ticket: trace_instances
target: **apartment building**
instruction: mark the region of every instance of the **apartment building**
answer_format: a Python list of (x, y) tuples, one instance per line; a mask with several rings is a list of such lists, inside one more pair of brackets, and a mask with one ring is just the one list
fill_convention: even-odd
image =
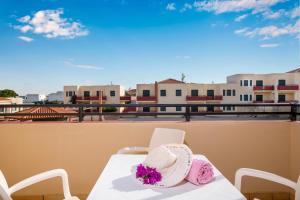
[[(20, 97), (0, 97), (0, 105), (14, 105), (23, 104), (23, 99)], [(5, 108), (1, 108), (0, 106), (0, 113), (13, 113), (19, 111), (23, 110), (21, 109), (23, 108), (12, 108), (14, 107), (10, 108), (11, 107)]]
[[(202, 107), (191, 107), (191, 112), (199, 112), (203, 111), (220, 112), (224, 110), (229, 111), (243, 111), (245, 108), (230, 106), (222, 107), (217, 104), (244, 103), (288, 103), (299, 102), (300, 98), (300, 93), (299, 89), (300, 81), (300, 68), (292, 71), (284, 73), (260, 74), (237, 74), (227, 77), (227, 83), (210, 84), (186, 83), (173, 79), (169, 79), (149, 84), (137, 84), (137, 102), (141, 104), (211, 104), (213, 105), (206, 108)], [(144, 112), (184, 112), (186, 108), (178, 107), (170, 107), (150, 108), (145, 106), (139, 108), (139, 111)], [(256, 109), (256, 107), (246, 108), (249, 109)]]
[[(131, 97), (129, 96), (125, 96), (125, 88), (119, 85), (94, 85), (92, 86), (64, 86), (64, 103), (66, 104), (71, 103), (71, 102), (73, 95), (76, 99), (76, 103), (97, 104), (97, 103), (102, 104), (123, 104), (127, 103), (131, 101)], [(117, 108), (118, 112), (122, 111), (124, 109), (120, 108)]]
[(46, 95), (42, 94), (27, 94), (24, 98), (24, 103), (34, 103), (44, 101), (46, 100)]
[(58, 92), (48, 94), (47, 96), (47, 100), (50, 102), (63, 102), (64, 100), (64, 92), (62, 91), (56, 91)]

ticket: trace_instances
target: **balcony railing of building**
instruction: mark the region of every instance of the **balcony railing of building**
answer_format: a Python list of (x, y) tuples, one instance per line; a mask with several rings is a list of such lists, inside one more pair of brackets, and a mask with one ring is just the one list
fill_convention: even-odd
[(272, 100), (266, 100), (258, 101), (260, 100), (256, 100), (252, 102), (255, 103), (273, 103), (276, 101)]
[(156, 101), (157, 99), (157, 97), (155, 96), (137, 96), (137, 101)]
[[(300, 115), (300, 104), (290, 104), (284, 103), (280, 104), (270, 103), (258, 103), (260, 104), (251, 103), (249, 104), (57, 104), (35, 105), (22, 104), (20, 105), (0, 105), (0, 110), (4, 110), (7, 108), (16, 108), (29, 109), (42, 107), (51, 108), (61, 108), (59, 113), (40, 112), (36, 113), (27, 113), (22, 111), (14, 113), (0, 113), (0, 117), (9, 119), (10, 118), (16, 118), (16, 116), (23, 116), (27, 117), (26, 119), (31, 116), (46, 116), (48, 117), (52, 115), (64, 117), (78, 117), (78, 121), (82, 122), (85, 116), (158, 116), (184, 116), (187, 122), (191, 120), (191, 116), (220, 115), (272, 115), (270, 116), (279, 115), (288, 115), (291, 121), (296, 121), (298, 116)], [(138, 108), (142, 108), (144, 107), (165, 108), (169, 107), (176, 108), (178, 107), (185, 108), (185, 112), (137, 112)], [(103, 112), (100, 110), (106, 110), (112, 108), (124, 108), (125, 112), (112, 111), (108, 112)], [(196, 107), (201, 108), (206, 108), (205, 112), (191, 112), (191, 109)], [(230, 111), (222, 110), (222, 112), (217, 112), (226, 107), (235, 107), (235, 111)], [(265, 109), (267, 108), (275, 108), (273, 109)], [(248, 110), (243, 108), (249, 108)], [(279, 108), (285, 108), (282, 110)], [(244, 109), (237, 109), (242, 108)]]
[(120, 96), (120, 100), (123, 101), (131, 101), (131, 96)]
[(299, 90), (299, 85), (293, 84), (289, 84), (291, 85), (279, 85), (277, 86), (277, 90)]
[[(86, 100), (90, 100), (88, 101), (94, 100), (95, 101), (100, 100), (100, 97), (98, 96), (92, 96), (86, 97), (82, 96), (78, 96), (77, 95), (76, 100), (81, 101)], [(102, 100), (107, 100), (107, 98), (108, 97), (104, 96), (103, 95)]]
[(217, 96), (186, 96), (186, 100), (189, 101), (201, 101), (216, 100), (222, 100), (223, 98), (223, 96), (219, 95), (215, 95)]
[(253, 89), (254, 91), (263, 90), (271, 91), (274, 90), (274, 86), (272, 85), (265, 85), (263, 86), (254, 86)]

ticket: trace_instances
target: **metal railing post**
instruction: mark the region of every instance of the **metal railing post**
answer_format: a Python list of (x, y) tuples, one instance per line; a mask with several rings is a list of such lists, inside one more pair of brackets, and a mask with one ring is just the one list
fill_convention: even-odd
[(80, 105), (78, 114), (79, 120), (79, 122), (82, 122), (84, 118), (83, 110), (83, 106), (81, 106)]
[(295, 104), (291, 104), (291, 109), (290, 120), (292, 121), (296, 121), (297, 119), (297, 105)]
[(190, 120), (190, 107), (188, 106), (186, 107), (185, 118), (188, 123)]

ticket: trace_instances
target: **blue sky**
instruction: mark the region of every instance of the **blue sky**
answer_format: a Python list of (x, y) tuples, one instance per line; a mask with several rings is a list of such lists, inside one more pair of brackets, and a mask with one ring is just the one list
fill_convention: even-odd
[(298, 0), (203, 0), (183, 0), (179, 1), (169, 0), (100, 0), (96, 1), (76, 0), (72, 1), (60, 0), (9, 0), (0, 2), (0, 66), (1, 72), (0, 89), (8, 88), (16, 90), (19, 94), (34, 93), (47, 93), (62, 90), (63, 85), (79, 84), (83, 85), (96, 84), (120, 84), (126, 87), (135, 87), (135, 83), (147, 83), (171, 77), (179, 79), (183, 72), (186, 76), (186, 81), (206, 83), (215, 82), (224, 82), (227, 75), (238, 73), (259, 73), (284, 72), (300, 66), (299, 46), (300, 36), (299, 4)]

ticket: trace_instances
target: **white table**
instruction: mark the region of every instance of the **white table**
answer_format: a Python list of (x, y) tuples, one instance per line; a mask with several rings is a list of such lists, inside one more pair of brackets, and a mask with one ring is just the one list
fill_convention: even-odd
[[(188, 182), (185, 182), (175, 187), (160, 189), (151, 189), (137, 183), (135, 181), (131, 173), (132, 166), (139, 164), (145, 160), (145, 155), (123, 155), (113, 155), (109, 161), (88, 197), (87, 200), (160, 200), (164, 199), (173, 200), (247, 200), (214, 166), (215, 179), (211, 183), (200, 186), (196, 186)], [(208, 161), (206, 157), (202, 155), (195, 155), (194, 158), (201, 159)]]

